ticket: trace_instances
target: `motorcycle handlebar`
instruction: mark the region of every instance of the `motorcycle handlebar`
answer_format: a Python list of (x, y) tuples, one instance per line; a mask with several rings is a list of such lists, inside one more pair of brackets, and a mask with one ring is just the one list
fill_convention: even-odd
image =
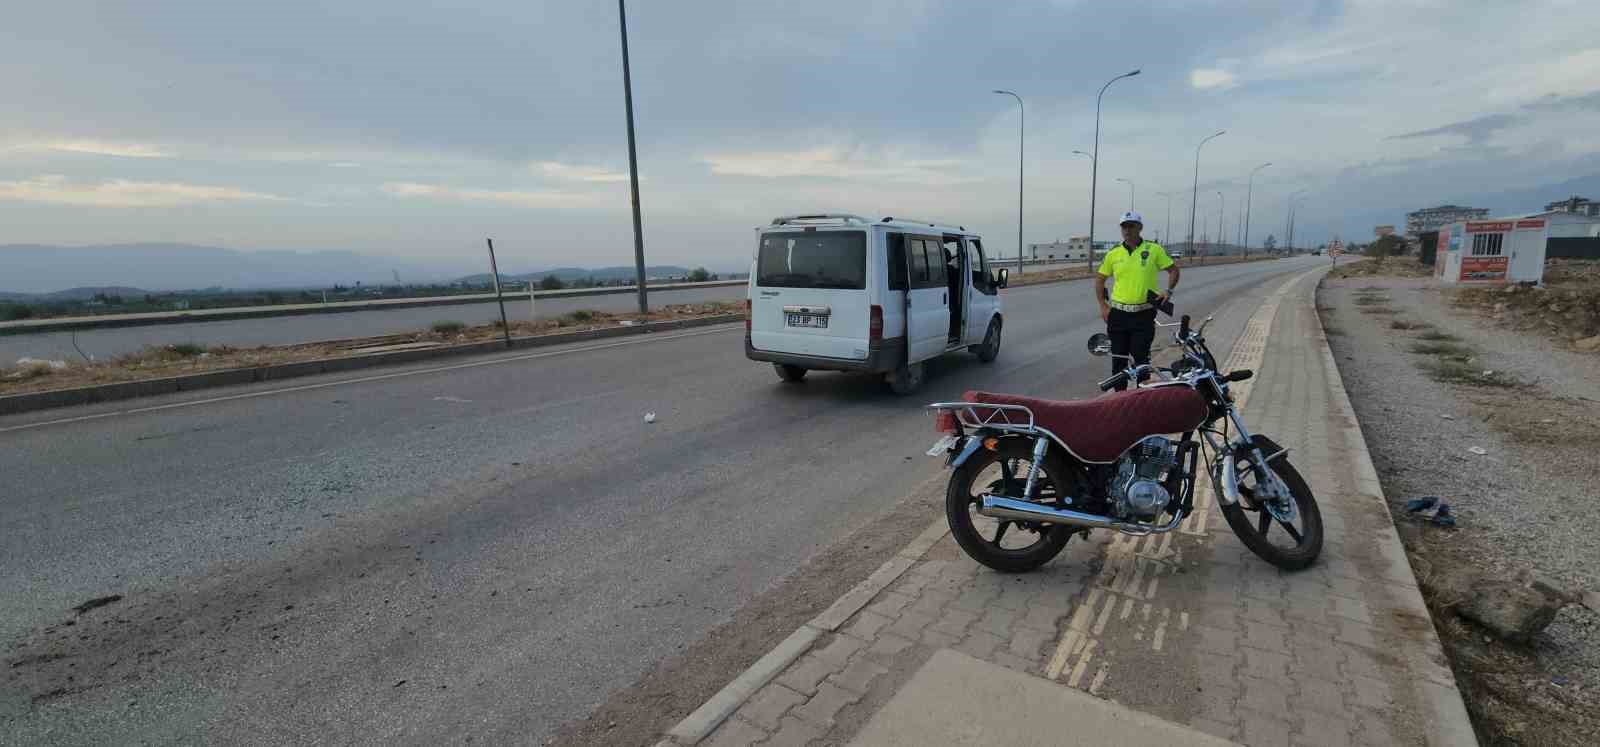
[(1102, 392), (1109, 391), (1118, 385), (1128, 380), (1128, 376), (1127, 371), (1119, 372), (1108, 378), (1103, 380), (1099, 384), (1099, 388)]

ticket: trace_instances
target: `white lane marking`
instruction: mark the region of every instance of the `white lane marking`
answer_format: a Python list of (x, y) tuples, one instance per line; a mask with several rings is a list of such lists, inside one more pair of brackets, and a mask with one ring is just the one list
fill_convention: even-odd
[(129, 415), (190, 407), (229, 401), (257, 398), (289, 393), (435, 373), (566, 355), (649, 343), (660, 342), (732, 331), (718, 328), (667, 336), (646, 335), (644, 339), (632, 339), (618, 342), (536, 353), (422, 369), (295, 386), (175, 403), (107, 412), (0, 428), (1, 433)]

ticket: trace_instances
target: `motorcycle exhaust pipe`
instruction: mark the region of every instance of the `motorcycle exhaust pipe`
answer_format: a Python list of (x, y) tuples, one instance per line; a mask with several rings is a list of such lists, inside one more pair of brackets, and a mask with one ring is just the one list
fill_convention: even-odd
[(1124, 523), (1106, 516), (1055, 508), (990, 494), (980, 496), (978, 513), (985, 516), (1001, 519), (1051, 523), (1093, 528), (1109, 529), (1120, 528)]

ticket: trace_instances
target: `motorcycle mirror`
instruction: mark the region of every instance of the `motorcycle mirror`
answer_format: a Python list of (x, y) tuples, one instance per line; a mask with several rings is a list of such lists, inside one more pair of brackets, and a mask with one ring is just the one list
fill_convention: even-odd
[(1087, 347), (1090, 354), (1099, 357), (1103, 357), (1110, 354), (1112, 349), (1112, 344), (1109, 335), (1105, 333), (1096, 333), (1090, 337), (1087, 343)]

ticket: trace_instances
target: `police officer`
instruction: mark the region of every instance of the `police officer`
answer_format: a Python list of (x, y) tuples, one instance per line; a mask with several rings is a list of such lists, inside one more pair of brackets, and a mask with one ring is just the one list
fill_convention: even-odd
[[(1123, 241), (1105, 255), (1095, 280), (1095, 295), (1112, 344), (1112, 372), (1116, 373), (1130, 366), (1126, 356), (1131, 356), (1136, 364), (1148, 363), (1154, 337), (1157, 308), (1169, 299), (1179, 282), (1180, 270), (1160, 244), (1142, 239), (1142, 216), (1130, 210), (1122, 215), (1120, 224)], [(1163, 270), (1167, 272), (1167, 289), (1157, 289), (1157, 273)], [(1106, 291), (1106, 278), (1114, 279), (1108, 298)], [(1126, 381), (1115, 387), (1120, 391), (1127, 387)]]

